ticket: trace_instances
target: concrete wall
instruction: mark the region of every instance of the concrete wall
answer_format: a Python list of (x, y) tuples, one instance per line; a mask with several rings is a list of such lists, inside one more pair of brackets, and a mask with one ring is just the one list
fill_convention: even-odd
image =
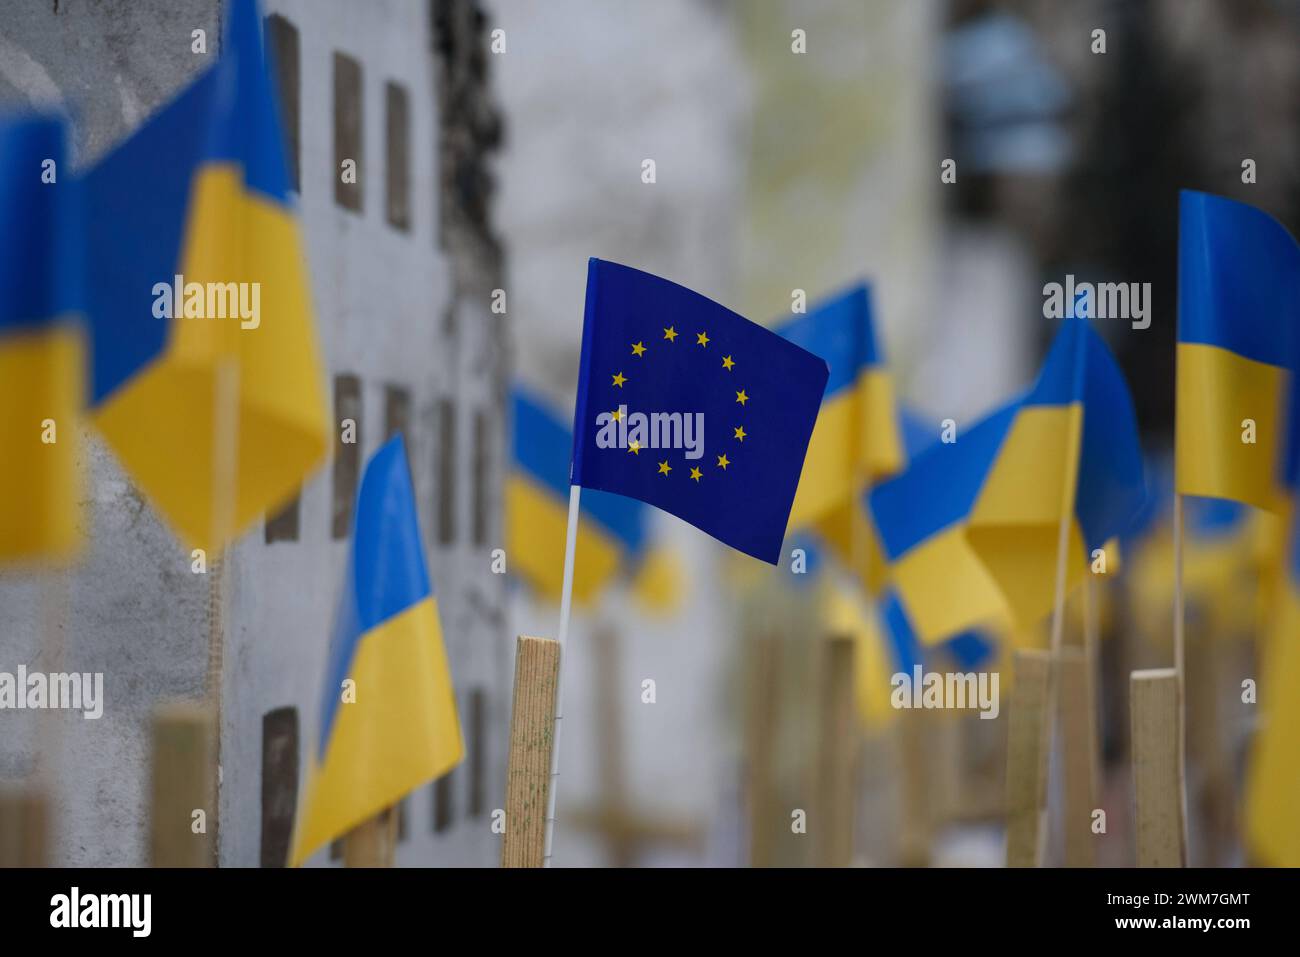
[[(361, 446), (366, 457), (384, 440), (386, 386), (409, 390), (412, 416), (407, 440), (449, 656), (468, 736), (467, 700), (474, 689), (483, 693), (482, 776), (488, 806), (478, 819), (467, 818), (469, 772), (458, 768), (443, 791), (453, 802), (449, 827), (434, 835), (431, 787), (408, 798), (406, 839), (399, 847), (399, 863), (490, 864), (498, 852), (488, 813), (504, 789), (504, 750), (512, 644), (500, 628), (504, 582), (489, 572), (490, 550), (500, 539), (499, 501), (506, 329), (485, 309), (501, 264), (486, 216), (490, 176), (472, 199), (450, 188), (442, 166), (447, 140), (455, 134), (484, 148), (451, 156), (468, 169), (485, 164), (491, 141), (451, 127), (439, 101), (449, 76), (460, 76), (489, 105), (483, 73), (470, 67), (483, 26), (472, 17), (445, 17), (447, 4), (388, 0), (266, 0), (264, 13), (283, 15), (299, 32), (301, 74), (301, 213), (328, 376), (355, 374), (362, 382)], [(0, 582), (0, 670), (37, 661), (50, 633), (62, 633), (66, 670), (105, 671), (107, 707), (99, 722), (59, 714), (55, 863), (83, 865), (144, 863), (147, 850), (148, 716), (160, 699), (203, 695), (207, 668), (209, 589), (218, 578), (190, 574), (190, 559), (92, 434), (84, 506), (88, 549), (75, 570), (52, 579), (7, 572)], [(300, 767), (314, 741), (325, 651), (342, 577), (346, 540), (331, 537), (332, 471), (328, 463), (302, 489), (297, 540), (266, 543), (260, 524), (231, 549), (220, 584), (225, 639), (221, 862), (253, 867), (260, 861), (263, 714), (286, 705), (298, 709)], [(77, 162), (87, 163), (124, 136), (218, 55), (222, 4), (214, 0), (93, 3), (64, 0), (8, 10), (0, 48), (0, 96), (10, 102), (65, 102), (77, 117)], [(358, 214), (334, 201), (332, 55), (337, 49), (362, 62), (365, 207)], [(384, 83), (404, 84), (409, 98), (412, 222), (406, 233), (389, 225), (384, 214)], [(38, 739), (31, 716), (6, 713), (0, 741), (0, 777), (22, 778), (57, 753)], [(454, 528), (435, 529), (440, 496), (451, 495)], [(191, 53), (191, 30), (207, 30), (208, 55)], [(450, 420), (452, 463), (444, 469), (438, 450)], [(483, 489), (481, 535), (472, 535), (476, 487)]]

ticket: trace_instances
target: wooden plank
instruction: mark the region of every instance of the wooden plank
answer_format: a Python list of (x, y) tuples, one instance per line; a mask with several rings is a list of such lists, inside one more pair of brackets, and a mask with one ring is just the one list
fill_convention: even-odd
[(928, 748), (933, 728), (930, 713), (919, 709), (900, 710), (894, 726), (900, 768), (900, 799), (901, 803), (898, 851), (900, 865), (907, 867), (929, 867), (935, 831), (935, 803), (932, 791), (933, 775)]
[(48, 865), (49, 800), (43, 791), (27, 786), (12, 786), (0, 791), (0, 867), (42, 867)]
[(350, 868), (391, 868), (394, 864), (398, 830), (398, 814), (395, 806), (387, 808), (345, 834), (343, 852), (344, 866)]
[(502, 843), (502, 867), (542, 867), (545, 848), (545, 829), (551, 779), (551, 765), (561, 645), (555, 640), (520, 635), (517, 641), (506, 789), (506, 827)]
[(1063, 765), (1065, 862), (1068, 867), (1095, 867), (1096, 837), (1091, 830), (1091, 815), (1096, 806), (1098, 791), (1096, 775), (1097, 761), (1096, 712), (1089, 672), (1089, 659), (1081, 648), (1068, 647), (1062, 650), (1058, 673)]
[(1133, 671), (1130, 681), (1132, 760), (1136, 808), (1136, 857), (1138, 867), (1180, 867), (1186, 864), (1179, 758), (1180, 730), (1178, 707), (1178, 674), (1175, 668)]
[(776, 795), (775, 772), (777, 737), (777, 722), (780, 706), (779, 668), (781, 651), (780, 639), (771, 633), (753, 637), (749, 666), (747, 713), (747, 741), (746, 796), (749, 815), (750, 867), (768, 867), (776, 865), (776, 844), (780, 828), (787, 825), (778, 810), (779, 802)]
[(158, 706), (153, 717), (152, 794), (150, 817), (150, 859), (154, 867), (208, 867), (214, 864), (213, 827), (215, 823), (216, 767), (214, 752), (214, 712), (209, 708), (196, 703), (179, 702)]
[(810, 828), (816, 841), (818, 865), (828, 867), (848, 867), (852, 862), (854, 846), (854, 824), (859, 736), (854, 713), (853, 688), (853, 641), (851, 636), (836, 635), (827, 639), (823, 648), (818, 705), (820, 713), (817, 782), (817, 819)]
[(1048, 709), (1051, 657), (1048, 652), (1040, 650), (1016, 650), (1013, 661), (1015, 679), (1011, 692), (1008, 722), (1006, 814), (1007, 867), (1034, 867), (1040, 865), (1043, 840), (1048, 748)]

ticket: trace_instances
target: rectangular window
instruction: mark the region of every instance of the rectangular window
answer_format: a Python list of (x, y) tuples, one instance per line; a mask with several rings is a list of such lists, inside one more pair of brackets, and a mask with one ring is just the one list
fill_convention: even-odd
[(489, 473), (489, 418), (485, 409), (477, 409), (474, 418), (474, 443), (472, 465), (472, 487), (473, 503), (472, 507), (473, 541), (476, 546), (486, 545), (488, 518), (488, 504), (487, 485)]
[(342, 53), (335, 51), (333, 60), (334, 124), (334, 162), (335, 200), (341, 207), (359, 212), (363, 209), (362, 176), (364, 165), (364, 133), (361, 65), (357, 60)]
[(396, 228), (407, 232), (410, 228), (410, 175), (409, 105), (406, 88), (389, 81), (385, 88), (386, 132), (386, 210), (388, 222)]
[(260, 863), (263, 868), (287, 867), (297, 802), (299, 771), (299, 727), (297, 710), (292, 707), (283, 707), (266, 713), (263, 718), (262, 739)]
[(331, 537), (335, 540), (345, 539), (350, 533), (360, 467), (361, 433), (361, 384), (358, 376), (341, 373), (334, 378), (334, 400), (335, 422)]
[(285, 155), (291, 190), (300, 191), (300, 92), (301, 82), (299, 37), (298, 30), (285, 18), (277, 14), (265, 18), (265, 42), (273, 60), (285, 139)]
[(483, 815), (486, 805), (486, 789), (485, 774), (487, 765), (486, 702), (486, 694), (483, 688), (476, 688), (471, 691), (469, 701), (469, 777), (468, 816), (477, 818)]
[(452, 770), (434, 782), (433, 829), (435, 833), (442, 833), (450, 829), (453, 823), (454, 812), (453, 801), (453, 781), (456, 770)]
[(439, 400), (439, 429), (438, 458), (435, 467), (438, 478), (438, 540), (441, 545), (454, 544), (456, 533), (455, 523), (456, 427), (456, 408), (454, 400), (446, 398)]

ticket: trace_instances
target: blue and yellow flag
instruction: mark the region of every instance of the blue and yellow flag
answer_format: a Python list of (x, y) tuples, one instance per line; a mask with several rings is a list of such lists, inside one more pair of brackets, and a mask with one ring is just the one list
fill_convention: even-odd
[(1251, 862), (1269, 866), (1300, 867), (1300, 818), (1295, 811), (1300, 800), (1300, 623), (1300, 522), (1293, 520), (1290, 531), (1282, 586), (1271, 622), (1272, 634), (1263, 647), (1258, 692), (1261, 717), (1252, 750), (1245, 792), (1245, 820), (1246, 842)]
[(83, 330), (78, 316), (81, 251), (75, 180), (67, 174), (65, 126), (60, 119), (41, 116), (0, 118), (0, 451), (0, 560), (67, 559), (78, 544), (77, 446), (85, 377)]
[(217, 547), (290, 497), (326, 453), (327, 412), (302, 242), (290, 202), (281, 124), (262, 49), (255, 0), (233, 0), (220, 60), (84, 176), (89, 246), (96, 252), (88, 261), (88, 308), (93, 329), (93, 418), (119, 458), (186, 545)]
[(455, 767), (463, 757), (462, 735), (438, 615), (437, 603), (426, 567), (404, 444), (399, 434), (378, 450), (368, 464), (358, 492), (353, 540), (322, 693), (318, 742), (309, 768), (305, 802), (297, 821), (292, 862), (298, 865), (315, 850), (388, 807), (415, 788)]
[[(545, 598), (556, 601), (561, 597), (569, 490), (569, 457), (573, 447), (572, 432), (539, 398), (516, 386), (512, 396), (513, 434), (513, 463), (506, 482), (507, 567)], [(573, 597), (580, 605), (592, 601), (622, 570), (640, 561), (646, 541), (645, 505), (632, 499), (593, 490), (582, 496), (574, 569)]]
[(1184, 190), (1180, 198), (1179, 276), (1176, 412), (1176, 491), (1182, 494), (1229, 499), (1272, 510), (1282, 508), (1288, 468), (1287, 417), (1294, 416), (1296, 355), (1300, 340), (1300, 248), (1282, 225), (1259, 209), (1214, 195)]
[(805, 455), (828, 376), (825, 362), (756, 324), (690, 290), (650, 274), (593, 258), (589, 264), (583, 339), (575, 417), (571, 484), (630, 496), (675, 515), (738, 550), (773, 564), (778, 560)]
[(865, 486), (900, 469), (904, 461), (898, 427), (894, 385), (877, 343), (868, 286), (860, 284), (775, 330), (787, 339), (827, 362), (829, 375), (789, 520), (793, 529), (836, 515), (843, 520)]
[(955, 442), (932, 444), (900, 477), (881, 484), (871, 495), (872, 508), (890, 564), (892, 580), (920, 640), (929, 644), (993, 620), (1030, 624), (1052, 609), (1059, 528), (1063, 515), (1069, 518), (1068, 582), (1074, 583), (1084, 571), (1089, 553), (1126, 529), (1143, 504), (1145, 489), (1136, 421), (1123, 376), (1106, 346), (1083, 319), (1064, 321), (1034, 388), (959, 434)]

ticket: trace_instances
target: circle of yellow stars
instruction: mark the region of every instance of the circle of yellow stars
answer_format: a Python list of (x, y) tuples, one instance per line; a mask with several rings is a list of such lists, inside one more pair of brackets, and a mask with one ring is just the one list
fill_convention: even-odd
[[(648, 349), (643, 339), (630, 344), (630, 358), (641, 359), (646, 356)], [(715, 468), (724, 472), (735, 462), (725, 453), (715, 456)], [(629, 380), (621, 369), (611, 374), (612, 387), (621, 389)], [(663, 339), (672, 347), (680, 334), (672, 325), (663, 328)], [(709, 337), (705, 329), (695, 333), (697, 346), (706, 349), (714, 340)], [(667, 477), (675, 470), (668, 460), (656, 461), (658, 475)], [(732, 354), (721, 356), (721, 367), (729, 373), (734, 371), (737, 364)], [(736, 404), (744, 409), (750, 397), (745, 389), (734, 390)], [(741, 424), (733, 427), (733, 438), (741, 444), (749, 435)], [(698, 483), (705, 477), (701, 468), (692, 466), (689, 470), (689, 479)], [(639, 442), (634, 441), (628, 444), (628, 453), (639, 456), (642, 447)], [(614, 421), (619, 421), (623, 415), (617, 407), (612, 413)]]

